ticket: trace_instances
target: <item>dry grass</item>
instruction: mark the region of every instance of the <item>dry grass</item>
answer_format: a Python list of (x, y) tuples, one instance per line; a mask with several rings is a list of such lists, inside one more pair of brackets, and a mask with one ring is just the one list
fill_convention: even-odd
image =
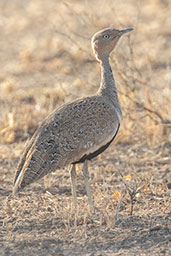
[[(31, 0), (24, 3), (20, 0), (0, 2), (1, 21), (0, 26), (1, 37), (0, 44), (1, 69), (0, 80), (0, 165), (1, 181), (0, 230), (1, 255), (160, 255), (169, 255), (170, 245), (170, 226), (171, 150), (171, 100), (171, 78), (170, 23), (170, 17), (171, 5), (170, 1), (149, 0), (141, 1), (130, 0), (126, 1), (105, 0), (99, 1), (79, 1), (73, 0), (63, 1)], [(25, 143), (31, 136), (39, 124), (52, 109), (66, 102), (81, 96), (90, 95), (96, 91), (100, 80), (98, 63), (94, 60), (90, 48), (90, 39), (94, 32), (111, 25), (117, 28), (134, 27), (134, 32), (122, 38), (116, 51), (111, 58), (111, 63), (113, 68), (123, 112), (123, 123), (114, 144), (102, 155), (90, 163), (92, 186), (92, 191), (97, 211), (96, 215), (91, 216), (87, 203), (81, 171), (81, 166), (78, 167), (78, 209), (76, 214), (72, 204), (69, 173), (65, 171), (58, 171), (29, 187), (18, 197), (12, 198), (10, 194), (12, 187), (13, 174)]]

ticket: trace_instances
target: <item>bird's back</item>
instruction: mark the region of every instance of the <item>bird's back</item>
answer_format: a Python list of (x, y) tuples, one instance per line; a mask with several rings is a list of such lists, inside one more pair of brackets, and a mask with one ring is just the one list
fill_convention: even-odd
[(115, 108), (108, 98), (100, 95), (93, 96), (81, 99), (75, 101), (64, 105), (47, 117), (35, 133), (31, 141), (27, 146), (23, 155), (18, 165), (17, 171), (15, 175), (14, 184), (15, 182), (14, 191), (16, 192), (20, 189), (44, 176), (48, 173), (64, 167), (75, 162), (79, 162), (80, 159), (91, 154), (109, 143), (115, 135), (119, 126), (119, 121)]

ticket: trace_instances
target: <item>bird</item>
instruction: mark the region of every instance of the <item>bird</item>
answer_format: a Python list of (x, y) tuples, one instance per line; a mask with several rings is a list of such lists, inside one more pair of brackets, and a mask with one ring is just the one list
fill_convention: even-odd
[(92, 49), (96, 59), (100, 63), (101, 71), (101, 80), (100, 85), (96, 93), (90, 96), (80, 98), (65, 104), (56, 109), (48, 116), (45, 119), (35, 132), (33, 136), (25, 148), (17, 167), (14, 178), (13, 195), (15, 195), (25, 187), (54, 171), (58, 170), (63, 170), (67, 168), (70, 173), (73, 199), (75, 207), (77, 206), (76, 185), (76, 164), (83, 163), (82, 171), (84, 177), (87, 196), (90, 207), (94, 208), (94, 202), (92, 198), (89, 181), (88, 162), (93, 158), (102, 153), (112, 142), (118, 132), (122, 118), (122, 110), (118, 98), (118, 94), (109, 60), (110, 54), (115, 48), (121, 36), (133, 30), (133, 28), (128, 28), (121, 30), (113, 28), (106, 28), (94, 34), (91, 40)]

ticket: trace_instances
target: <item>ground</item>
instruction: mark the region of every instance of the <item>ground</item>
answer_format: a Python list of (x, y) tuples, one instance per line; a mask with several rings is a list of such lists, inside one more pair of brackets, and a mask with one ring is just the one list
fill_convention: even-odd
[[(27, 1), (17, 0), (0, 0), (0, 32), (1, 36), (0, 45), (1, 70), (0, 79), (0, 175), (0, 255), (85, 255), (90, 256), (110, 255), (171, 255), (171, 203), (170, 199), (171, 183), (171, 117), (170, 113), (171, 105), (171, 91), (170, 87), (171, 77), (169, 60), (171, 59), (170, 42), (171, 34), (169, 29), (171, 5), (170, 1), (148, 0), (141, 1), (131, 0), (126, 1), (104, 0), (83, 1), (71, 0), (65, 1), (31, 0)], [(105, 152), (89, 163), (91, 189), (96, 209), (94, 214), (90, 209), (87, 200), (83, 177), (81, 171), (82, 165), (77, 165), (77, 186), (78, 208), (74, 208), (72, 198), (69, 173), (67, 169), (54, 172), (37, 182), (29, 186), (15, 197), (11, 196), (14, 174), (20, 157), (24, 149), (26, 141), (29, 140), (40, 123), (54, 108), (77, 98), (95, 93), (98, 88), (100, 80), (100, 74), (99, 65), (94, 58), (90, 46), (90, 39), (94, 32), (109, 26), (113, 26), (120, 29), (133, 26), (134, 31), (121, 39), (115, 52), (111, 57), (111, 62), (123, 112), (123, 121), (119, 132), (114, 142)]]

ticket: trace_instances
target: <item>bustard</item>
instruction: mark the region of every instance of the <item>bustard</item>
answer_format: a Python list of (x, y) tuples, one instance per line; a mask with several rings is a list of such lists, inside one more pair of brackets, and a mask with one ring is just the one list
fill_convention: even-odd
[(89, 203), (93, 208), (93, 201), (91, 195), (89, 183), (88, 162), (91, 159), (104, 151), (111, 143), (117, 134), (120, 124), (122, 116), (121, 108), (118, 100), (117, 91), (114, 80), (111, 67), (109, 61), (109, 55), (115, 47), (120, 37), (124, 34), (131, 31), (133, 28), (128, 28), (123, 30), (119, 30), (112, 28), (108, 28), (96, 33), (92, 38), (91, 42), (94, 54), (96, 58), (100, 63), (101, 69), (101, 81), (100, 86), (96, 94), (91, 96), (78, 99), (70, 103), (65, 104), (58, 108), (46, 118), (37, 130), (28, 144), (19, 162), (15, 175), (13, 193), (14, 195), (26, 186), (39, 179), (51, 172), (69, 166), (71, 175), (72, 190), (75, 207), (77, 202), (76, 193), (76, 176), (75, 165), (79, 163), (84, 163), (83, 168), (83, 174)]

